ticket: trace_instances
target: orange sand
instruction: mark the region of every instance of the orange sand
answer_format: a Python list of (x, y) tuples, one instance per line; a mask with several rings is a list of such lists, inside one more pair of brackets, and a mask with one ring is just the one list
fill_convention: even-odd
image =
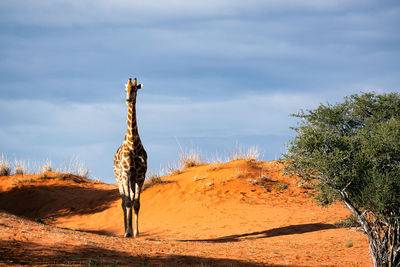
[[(233, 266), (251, 265), (258, 266), (371, 266), (366, 238), (363, 234), (353, 229), (336, 228), (333, 223), (345, 218), (350, 212), (339, 204), (326, 208), (317, 206), (311, 195), (313, 191), (299, 186), (294, 178), (281, 175), (281, 165), (275, 161), (267, 162), (251, 162), (240, 160), (222, 164), (203, 165), (191, 168), (162, 179), (169, 183), (158, 184), (142, 192), (139, 226), (141, 237), (137, 239), (126, 239), (121, 237), (123, 233), (123, 217), (117, 186), (88, 180), (70, 175), (64, 176), (54, 173), (35, 175), (0, 177), (0, 209), (7, 211), (0, 218), (1, 240), (0, 259), (5, 257), (5, 263), (25, 263), (40, 264), (65, 263), (70, 264), (78, 260), (82, 261), (93, 259), (101, 263), (131, 264), (136, 263), (175, 265), (189, 265), (196, 264), (206, 266), (222, 265)], [(41, 253), (46, 253), (48, 261), (39, 262)], [(8, 213), (26, 217), (31, 220), (16, 219)], [(66, 258), (59, 251), (71, 256)], [(76, 230), (59, 229), (54, 226)], [(29, 231), (21, 231), (27, 226)], [(262, 182), (261, 177), (268, 178)], [(35, 220), (46, 224), (32, 222)]]

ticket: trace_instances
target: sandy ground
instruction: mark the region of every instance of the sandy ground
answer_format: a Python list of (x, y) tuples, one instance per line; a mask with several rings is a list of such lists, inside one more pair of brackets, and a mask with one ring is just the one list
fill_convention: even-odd
[(349, 216), (349, 211), (339, 204), (326, 208), (318, 207), (312, 197), (313, 190), (297, 183), (296, 179), (281, 175), (281, 165), (276, 162), (258, 162), (239, 160), (223, 164), (204, 165), (193, 167), (163, 178), (165, 182), (146, 189), (142, 194), (139, 226), (141, 235), (138, 239), (123, 238), (123, 218), (118, 191), (115, 185), (101, 183), (66, 174), (49, 173), (33, 175), (0, 177), (0, 232), (0, 264), (6, 265), (19, 264), (48, 265), (180, 266), (371, 266), (366, 237), (356, 229), (338, 228), (332, 224)]

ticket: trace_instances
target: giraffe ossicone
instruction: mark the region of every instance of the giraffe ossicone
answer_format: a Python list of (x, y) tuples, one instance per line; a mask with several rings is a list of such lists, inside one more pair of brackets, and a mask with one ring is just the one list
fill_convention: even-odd
[[(136, 117), (136, 103), (137, 91), (143, 87), (143, 84), (137, 84), (137, 80), (135, 77), (134, 81), (130, 78), (127, 83), (125, 90), (127, 94), (126, 99), (126, 103), (128, 107), (127, 124), (127, 129), (123, 143), (118, 149), (114, 156), (114, 163), (113, 167), (119, 190), (122, 201), (122, 207), (124, 215), (124, 223), (125, 231), (124, 236), (127, 237), (133, 236), (137, 238), (139, 234), (138, 223), (138, 219), (140, 207), (140, 196), (142, 187), (144, 182), (147, 169), (147, 154), (141, 142), (138, 131)], [(132, 223), (132, 206), (133, 206), (135, 218), (135, 230), (133, 230)]]

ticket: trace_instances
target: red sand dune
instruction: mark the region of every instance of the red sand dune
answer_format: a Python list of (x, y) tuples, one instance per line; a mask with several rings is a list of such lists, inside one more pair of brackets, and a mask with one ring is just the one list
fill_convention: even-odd
[[(55, 263), (76, 264), (92, 261), (99, 263), (116, 263), (129, 266), (134, 263), (147, 264), (218, 266), (371, 266), (368, 251), (368, 244), (364, 235), (354, 229), (336, 228), (333, 224), (350, 214), (340, 203), (327, 208), (318, 207), (312, 197), (313, 190), (298, 186), (296, 179), (281, 175), (282, 166), (275, 161), (261, 162), (240, 160), (222, 164), (203, 165), (187, 169), (174, 175), (162, 179), (167, 182), (146, 189), (142, 194), (139, 226), (141, 237), (137, 239), (123, 239), (123, 218), (117, 186), (93, 181), (74, 176), (54, 173), (35, 175), (0, 177), (0, 209), (4, 210), (0, 217), (1, 240), (0, 249), (0, 263), (26, 263), (51, 265)], [(26, 218), (15, 217), (9, 213)]]

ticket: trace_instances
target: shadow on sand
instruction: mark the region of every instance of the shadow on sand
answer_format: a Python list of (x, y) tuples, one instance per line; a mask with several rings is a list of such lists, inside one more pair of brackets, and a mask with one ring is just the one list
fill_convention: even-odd
[[(55, 265), (76, 266), (172, 266), (252, 266), (256, 267), (264, 265), (246, 261), (222, 258), (209, 258), (205, 257), (170, 254), (159, 256), (148, 256), (143, 254), (139, 254), (134, 251), (131, 253), (120, 251), (112, 250), (94, 246), (86, 245), (63, 247), (52, 247), (32, 242), (2, 240), (0, 243), (0, 264), (13, 265), (40, 265), (51, 266)], [(268, 266), (282, 266), (280, 265), (268, 264)]]
[(271, 229), (270, 230), (260, 231), (235, 235), (232, 235), (215, 238), (206, 239), (176, 240), (182, 242), (199, 242), (220, 243), (239, 242), (245, 240), (258, 239), (279, 236), (287, 235), (300, 234), (330, 229), (336, 229), (337, 227), (331, 224), (313, 223), (315, 224), (307, 224), (293, 225)]
[(109, 208), (112, 203), (120, 198), (118, 189), (100, 189), (89, 187), (85, 187), (78, 185), (27, 185), (29, 186), (16, 187), (9, 191), (0, 193), (0, 209), (16, 215), (23, 216), (30, 219), (42, 221), (41, 219), (55, 218), (70, 215), (80, 215), (97, 213)]

